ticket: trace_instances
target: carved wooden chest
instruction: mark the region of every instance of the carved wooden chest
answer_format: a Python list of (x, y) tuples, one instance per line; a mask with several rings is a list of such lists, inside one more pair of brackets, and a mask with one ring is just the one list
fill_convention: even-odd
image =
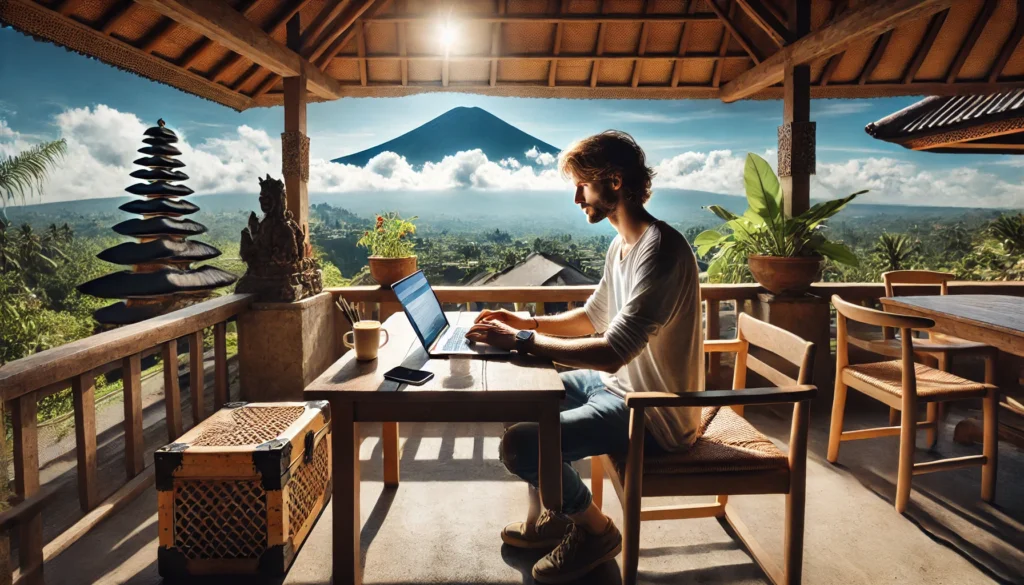
[(159, 512), (158, 570), (163, 578), (208, 574), (249, 574), (284, 576), (331, 494), (330, 411), (328, 402), (230, 403), (177, 440), (154, 453)]

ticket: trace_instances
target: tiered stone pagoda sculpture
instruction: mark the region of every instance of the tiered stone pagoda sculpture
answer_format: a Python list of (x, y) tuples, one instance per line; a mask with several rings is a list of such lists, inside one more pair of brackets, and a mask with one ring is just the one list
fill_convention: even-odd
[(165, 126), (161, 118), (157, 126), (146, 129), (143, 142), (147, 145), (137, 151), (147, 156), (133, 161), (144, 168), (131, 173), (132, 177), (146, 181), (131, 185), (125, 191), (145, 198), (128, 202), (118, 208), (127, 212), (142, 215), (142, 219), (130, 219), (113, 226), (116, 233), (137, 238), (138, 242), (126, 242), (98, 253), (99, 259), (116, 264), (132, 266), (132, 270), (111, 273), (79, 285), (79, 291), (96, 297), (127, 299), (97, 310), (94, 314), (95, 320), (107, 326), (133, 323), (189, 305), (210, 295), (214, 289), (232, 284), (236, 279), (235, 275), (209, 265), (193, 269), (190, 264), (218, 257), (222, 252), (207, 244), (186, 239), (207, 232), (206, 226), (181, 216), (195, 213), (199, 208), (193, 203), (179, 199), (194, 193), (188, 186), (173, 183), (187, 180), (189, 176), (178, 170), (185, 164), (175, 158), (182, 153), (173, 144), (178, 140), (176, 134)]
[(262, 220), (258, 220), (255, 213), (251, 213), (247, 227), (241, 232), (240, 257), (247, 265), (247, 270), (236, 287), (236, 292), (257, 294), (261, 302), (295, 302), (322, 292), (322, 275), (312, 255), (311, 247), (306, 242), (306, 235), (286, 206), (286, 197), (284, 183), (267, 175), (266, 179), (260, 179), (261, 190), (259, 200), (261, 209), (265, 214)]

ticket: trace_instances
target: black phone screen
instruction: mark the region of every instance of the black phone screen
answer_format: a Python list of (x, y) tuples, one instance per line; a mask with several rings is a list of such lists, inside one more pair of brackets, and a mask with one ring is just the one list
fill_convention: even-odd
[(412, 369), (400, 366), (390, 370), (384, 374), (385, 379), (413, 385), (420, 385), (428, 381), (435, 376), (432, 372)]

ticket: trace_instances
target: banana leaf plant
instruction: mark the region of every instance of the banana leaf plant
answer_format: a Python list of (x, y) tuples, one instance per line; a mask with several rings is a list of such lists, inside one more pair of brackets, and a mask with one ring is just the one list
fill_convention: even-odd
[(715, 250), (708, 268), (708, 276), (711, 281), (726, 272), (729, 267), (746, 262), (749, 255), (781, 257), (826, 257), (836, 262), (853, 266), (860, 265), (857, 256), (843, 244), (829, 241), (824, 234), (824, 221), (835, 215), (857, 196), (868, 191), (864, 190), (840, 199), (819, 203), (797, 217), (785, 217), (782, 193), (778, 179), (768, 163), (756, 154), (748, 153), (744, 170), (744, 183), (748, 208), (742, 215), (738, 216), (720, 206), (713, 205), (706, 208), (723, 220), (727, 229), (707, 230), (698, 235), (693, 242), (700, 258)]

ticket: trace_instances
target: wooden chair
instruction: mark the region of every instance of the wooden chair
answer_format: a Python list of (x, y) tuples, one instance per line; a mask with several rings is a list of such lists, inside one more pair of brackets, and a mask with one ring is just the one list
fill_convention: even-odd
[[(900, 435), (900, 444), (895, 509), (903, 514), (909, 501), (912, 475), (982, 465), (982, 499), (988, 502), (994, 501), (997, 458), (997, 388), (991, 384), (972, 381), (913, 361), (916, 349), (912, 334), (913, 330), (927, 329), (935, 325), (931, 319), (888, 313), (848, 303), (835, 294), (831, 299), (837, 313), (836, 379), (827, 460), (833, 464), (837, 461), (841, 441)], [(917, 429), (936, 427), (932, 409), (928, 409), (929, 419), (920, 424), (917, 419), (917, 404), (973, 398), (982, 398), (984, 423), (983, 440), (983, 454), (914, 464), (914, 455)], [(848, 320), (878, 327), (890, 327), (900, 330), (901, 360), (854, 365), (849, 363), (847, 325)], [(847, 387), (853, 388), (901, 412), (901, 425), (842, 432)]]
[[(954, 356), (978, 355), (983, 358), (985, 366), (985, 383), (994, 384), (996, 351), (990, 346), (935, 332), (928, 332), (927, 337), (917, 337), (912, 340), (916, 359), (947, 373), (951, 371)], [(951, 273), (922, 270), (901, 270), (887, 272), (882, 274), (886, 297), (896, 297), (894, 285), (905, 284), (939, 284), (941, 296), (948, 294), (948, 282), (955, 279), (955, 275)], [(849, 337), (850, 345), (885, 356), (898, 358), (902, 356), (901, 341), (895, 337), (893, 328), (883, 327), (881, 339), (865, 339), (854, 336)], [(926, 440), (929, 449), (937, 444), (939, 423), (945, 419), (945, 403), (941, 401), (927, 403), (927, 422), (937, 422), (934, 426), (927, 427)], [(896, 425), (899, 420), (898, 410), (890, 408), (890, 425)]]
[[(634, 585), (637, 580), (640, 521), (716, 517), (726, 520), (775, 585), (793, 585), (801, 582), (802, 565), (809, 402), (818, 390), (805, 382), (811, 378), (814, 346), (796, 335), (742, 313), (737, 324), (738, 335), (736, 340), (704, 341), (705, 352), (736, 352), (733, 390), (694, 392), (680, 394), (641, 392), (628, 395), (625, 402), (630, 409), (629, 449), (625, 457), (603, 456), (591, 459), (594, 502), (600, 508), (604, 473), (608, 473), (622, 504), (624, 513), (623, 585)], [(727, 502), (728, 495), (786, 493), (786, 510), (784, 567), (781, 571), (764, 552)], [(645, 410), (651, 407), (701, 407), (701, 438), (686, 452), (644, 456)], [(788, 456), (742, 417), (743, 405), (794, 404)], [(642, 497), (716, 495), (716, 502), (668, 507), (641, 508)], [(799, 370), (795, 380), (748, 352), (750, 346), (765, 348)], [(757, 373), (780, 387), (745, 389), (747, 369)]]

